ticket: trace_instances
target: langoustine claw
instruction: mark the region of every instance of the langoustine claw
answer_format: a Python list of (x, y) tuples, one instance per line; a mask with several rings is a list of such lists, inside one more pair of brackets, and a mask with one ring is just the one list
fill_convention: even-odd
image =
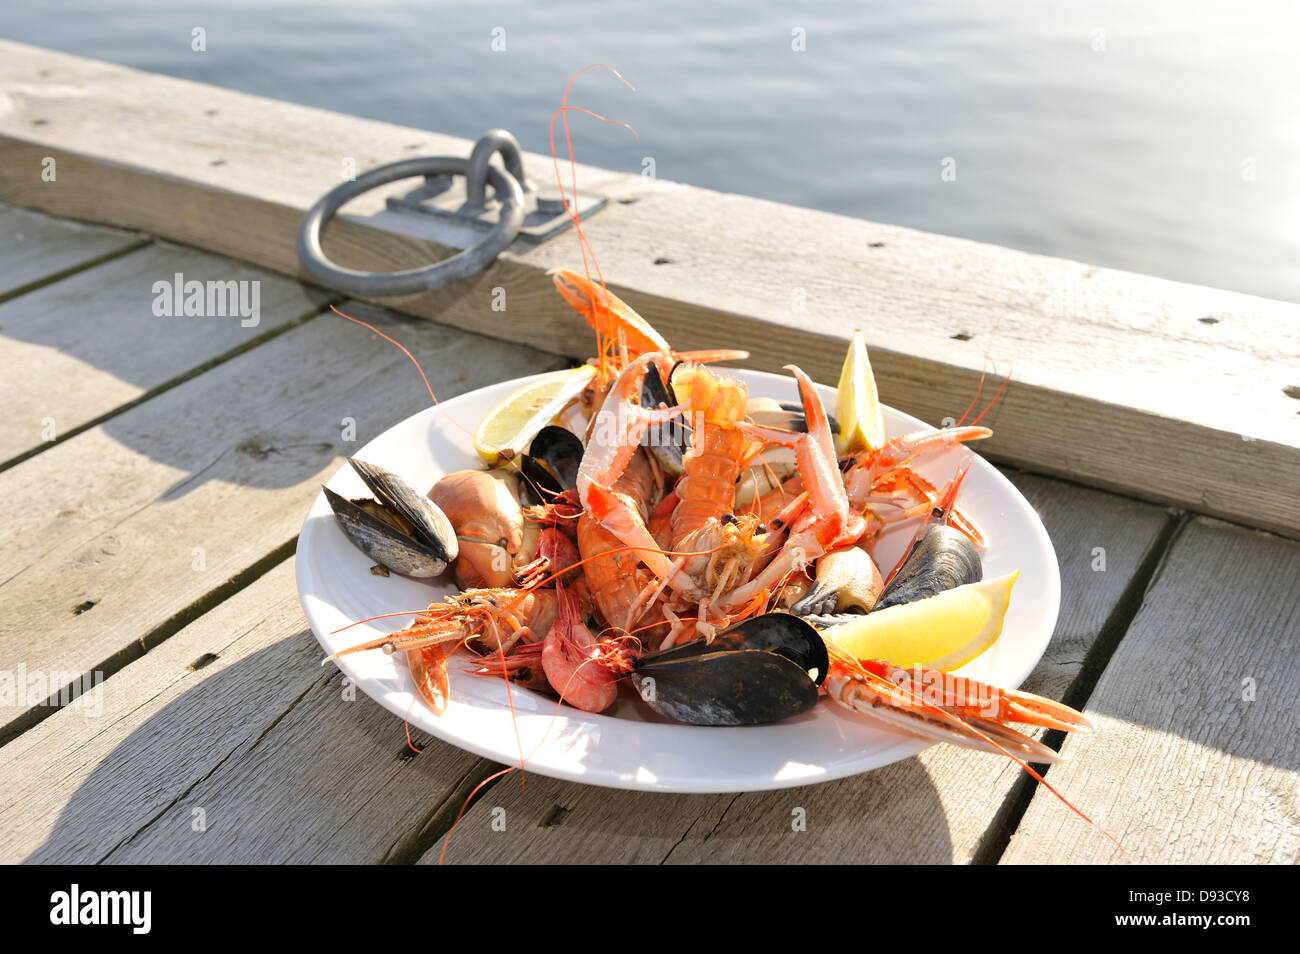
[(447, 516), (455, 530), (459, 546), (459, 557), (453, 566), (461, 589), (507, 587), (513, 583), (512, 564), (524, 541), (524, 521), (514, 477), (499, 472), (470, 470), (462, 470), (443, 476), (427, 495)]
[(406, 652), (408, 668), (416, 684), (419, 694), (435, 713), (441, 715), (446, 709), (450, 696), (450, 684), (446, 666), (449, 649), (445, 643)]

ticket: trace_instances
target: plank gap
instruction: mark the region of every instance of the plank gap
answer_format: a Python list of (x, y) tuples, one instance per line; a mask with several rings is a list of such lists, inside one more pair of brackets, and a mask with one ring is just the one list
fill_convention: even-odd
[(11, 468), (108, 421), (204, 373), (280, 336), (321, 315), (344, 299), (332, 296), (328, 301), (250, 340), (181, 373), (96, 417), (69, 428), (54, 439), (34, 446), (0, 463), (0, 474)]
[(1036, 793), (999, 863), (1004, 864), (1294, 864), (1300, 855), (1300, 747), (1293, 729), (1300, 706), (1296, 663), (1300, 656), (1300, 595), (1293, 583), (1300, 575), (1300, 544), (1204, 518), (1191, 518), (1159, 565), (1140, 610), (1089, 698), (1088, 714), (1103, 729), (1097, 737), (1066, 739), (1060, 751), (1073, 757), (1052, 768), (1053, 782), (1066, 791), (1085, 792), (1090, 813), (1124, 844), (1124, 854), (1055, 804), (1049, 793)]
[(1274, 529), (1261, 528), (1255, 524), (1231, 517), (1220, 516), (1200, 509), (1175, 506), (1168, 501), (1139, 496), (1130, 489), (1111, 487), (1103, 487), (1076, 479), (1066, 473), (1059, 473), (1046, 468), (1040, 468), (1012, 458), (1005, 458), (995, 453), (986, 453), (980, 448), (980, 456), (1004, 472), (1040, 477), (1061, 484), (1084, 490), (1104, 493), (1154, 507), (1162, 507), (1174, 518), (1185, 515), (1189, 518), (1203, 516), (1241, 529), (1257, 531), (1282, 539), (1296, 539), (1287, 533)]
[(292, 556), (296, 550), (297, 535), (160, 624), (54, 693), (40, 705), (33, 707), (0, 728), (0, 748), (81, 697), (85, 687), (98, 686), (188, 625)]
[[(486, 759), (478, 759), (461, 778), (431, 809), (429, 813), (409, 836), (398, 840), (387, 852), (381, 863), (396, 865), (412, 865), (446, 838), (451, 836), (453, 826), (468, 815), (471, 808), (476, 804), (509, 773), (505, 766)], [(454, 851), (454, 842), (446, 845), (448, 853)]]
[[(1108, 616), (1084, 659), (1079, 672), (1069, 685), (1061, 701), (1078, 711), (1083, 711), (1107, 666), (1138, 613), (1150, 588), (1178, 536), (1190, 521), (1189, 515), (1180, 511), (1171, 511), (1167, 521), (1127, 584), (1118, 601)], [(988, 827), (972, 855), (971, 865), (997, 865), (1015, 832), (1028, 808), (1040, 783), (1022, 771)], [(1058, 753), (1067, 735), (1061, 730), (1050, 730), (1043, 735), (1042, 742)], [(1044, 779), (1048, 778), (1051, 766), (1039, 764), (1033, 766)], [(1086, 816), (1086, 807), (1079, 806)]]
[(107, 263), (153, 244), (150, 238), (139, 238), (138, 240), (121, 248), (112, 250), (3, 293), (0, 293), (0, 304)]
[[(223, 756), (205, 773), (172, 798), (169, 802), (142, 825), (129, 835), (123, 838), (95, 862), (98, 864), (108, 863), (114, 854), (128, 845), (147, 831), (173, 808), (184, 801), (196, 788), (214, 775), (230, 759), (238, 754), (244, 746), (236, 746)], [(248, 748), (255, 748), (272, 728), (280, 723), (290, 711), (302, 701), (313, 688), (329, 680), (330, 675), (311, 684), (294, 698), (257, 737)]]

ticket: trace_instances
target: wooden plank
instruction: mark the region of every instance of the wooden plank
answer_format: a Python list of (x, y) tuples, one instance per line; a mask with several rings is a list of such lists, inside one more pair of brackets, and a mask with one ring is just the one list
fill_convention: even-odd
[[(986, 353), (1015, 372), (1015, 381), (990, 419), (998, 432), (985, 451), (995, 459), (1300, 536), (1300, 502), (1289, 481), (1300, 465), (1300, 428), (1294, 376), (1300, 361), (1300, 306), (1177, 283), (631, 175), (579, 167), (581, 187), (613, 199), (586, 229), (612, 285), (680, 347), (747, 346), (756, 367), (774, 369), (794, 358), (817, 377), (834, 381), (850, 330), (864, 327), (885, 401), (932, 421), (959, 416), (974, 392)], [(349, 159), (358, 171), (419, 153), (467, 154), (467, 142), (6, 43), (0, 82), (13, 107), (0, 120), (0, 199), (147, 230), (295, 273), (295, 230), (304, 210), (338, 181)], [(481, 277), (442, 291), (393, 303), (403, 310), (578, 357), (590, 352), (589, 340), (543, 274), (550, 266), (579, 264), (573, 240), (568, 238), (533, 249), (514, 248)], [(397, 268), (427, 261), (465, 243), (464, 233), (384, 210), (382, 191), (357, 200), (327, 234), (327, 250), (354, 268)], [(29, 172), (51, 155), (71, 173), (44, 184)], [(528, 155), (524, 167), (539, 182), (553, 178), (550, 157)], [(509, 322), (493, 309), (496, 288), (506, 290)]]
[(51, 217), (12, 206), (0, 205), (0, 302), (142, 244), (147, 240), (136, 235)]
[(407, 841), (427, 824), (445, 826), (462, 798), (458, 784), (479, 759), (415, 733), (420, 756), (407, 749), (401, 723), (363, 694), (347, 689), (341, 671), (318, 666), (322, 653), (303, 620), (295, 593), (292, 560), (288, 560), (108, 680), (94, 696), (61, 710), (0, 750), (0, 862), (167, 862), (202, 863), (367, 862), (399, 859)]
[[(759, 793), (689, 796), (612, 791), (530, 776), (522, 793), (516, 775), (494, 784), (464, 818), (448, 844), (447, 862), (744, 862), (948, 863), (972, 860), (1021, 774), (1008, 760), (940, 746), (876, 772), (819, 785)], [(1079, 672), (1088, 651), (1123, 597), (1127, 584), (1171, 518), (1154, 506), (1033, 476), (1010, 475), (1040, 513), (1056, 547), (1062, 570), (1062, 607), (1057, 630), (1043, 660), (1025, 684), (1028, 690), (1061, 697)], [(795, 809), (803, 809), (807, 831), (794, 831)], [(1105, 548), (1105, 570), (1095, 570), (1095, 547)], [(421, 859), (426, 863), (438, 860), (439, 844)]]
[(1059, 811), (1040, 792), (1035, 795), (1002, 860), (1010, 863), (1249, 864), (1295, 864), (1300, 857), (1300, 622), (1300, 544), (1202, 518), (1192, 521), (1173, 544), (1141, 608), (1088, 702), (1088, 715), (1099, 725), (1099, 736), (1068, 740), (1062, 750), (1072, 759), (1051, 769), (1049, 781), (1073, 794), (1126, 848), (1118, 858), (1111, 843), (1077, 819)]
[[(36, 449), (210, 364), (251, 345), (318, 310), (328, 297), (325, 293), (229, 259), (179, 247), (155, 244), (1, 304), (0, 328), (7, 371), (0, 383), (0, 404), (6, 408), (9, 425), (0, 435), (0, 461), (7, 461)], [(156, 281), (172, 286), (178, 273), (184, 281), (245, 283), (247, 317), (215, 296), (213, 317), (155, 315)], [(165, 304), (175, 310), (171, 294)]]
[[(366, 440), (428, 404), (427, 394), (405, 355), (370, 332), (331, 315), (312, 320), (0, 474), (0, 672), (40, 671), (48, 675), (113, 670), (182, 626), (290, 546), (319, 484)], [(421, 359), (440, 397), (560, 365), (562, 359), (429, 323), (360, 308)], [(0, 722), (9, 735), (43, 715), (46, 708), (18, 700), (0, 708)], [(355, 423), (355, 441), (344, 440), (346, 418)]]

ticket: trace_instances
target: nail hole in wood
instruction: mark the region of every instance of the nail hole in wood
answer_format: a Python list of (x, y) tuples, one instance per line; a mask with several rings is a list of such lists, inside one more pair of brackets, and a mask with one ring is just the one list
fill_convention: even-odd
[(874, 248), (881, 248), (885, 246), (885, 243), (882, 241), (875, 241), (870, 243), (869, 247)]
[(95, 606), (96, 602), (91, 600), (87, 600), (74, 606), (71, 611), (73, 615), (80, 615), (86, 612)]
[(671, 263), (671, 259), (664, 257), (657, 257), (653, 262), (654, 265), (662, 265)]
[(967, 341), (971, 340), (974, 336), (973, 334), (965, 332), (960, 332), (951, 336), (952, 340)]
[(539, 827), (547, 828), (556, 827), (560, 825), (570, 812), (568, 809), (556, 804), (539, 825)]
[(1300, 385), (1288, 385), (1282, 389), (1284, 394), (1294, 399), (1300, 399)]
[(631, 196), (618, 199), (619, 204), (628, 205), (634, 204), (640, 201), (640, 197), (636, 196)]
[(194, 671), (204, 668), (219, 658), (218, 654), (207, 652), (191, 663), (189, 668)]
[(1206, 316), (1196, 319), (1201, 323), (1211, 325), (1218, 323), (1219, 319), (1213, 316)]

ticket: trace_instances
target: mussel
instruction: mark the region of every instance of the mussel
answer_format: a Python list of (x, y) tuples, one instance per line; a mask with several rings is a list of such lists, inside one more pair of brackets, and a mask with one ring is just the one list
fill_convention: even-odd
[(752, 725), (782, 720), (811, 710), (818, 700), (818, 689), (828, 670), (829, 660), (824, 642), (810, 624), (787, 613), (769, 613), (744, 622), (714, 637), (708, 644), (702, 639), (641, 657), (634, 665), (631, 679), (644, 700), (660, 715), (688, 724), (712, 726)]
[[(648, 428), (642, 438), (642, 444), (658, 461), (668, 476), (675, 479), (684, 473), (683, 457), (689, 442), (689, 428), (680, 416), (662, 425)], [(655, 365), (651, 362), (646, 371), (641, 388), (640, 401), (642, 406), (648, 408), (673, 407), (678, 403), (670, 380), (665, 383)]]
[[(798, 433), (807, 432), (807, 422), (802, 405), (798, 402), (782, 401), (766, 398), (751, 398), (747, 408), (748, 417), (757, 425), (778, 428)], [(828, 413), (827, 418), (833, 434), (838, 435), (840, 430), (838, 420)]]
[(912, 602), (967, 583), (976, 582), (982, 579), (982, 561), (978, 550), (966, 535), (948, 525), (938, 524), (930, 528), (921, 539), (914, 543), (899, 568), (882, 592), (872, 610), (880, 610), (890, 606)]
[(521, 493), (528, 498), (526, 502), (538, 504), (548, 503), (562, 492), (576, 487), (578, 469), (584, 452), (582, 441), (567, 428), (549, 425), (540, 430), (531, 442), (528, 451), (518, 459), (518, 466), (524, 478), (521, 482)]
[(794, 449), (774, 445), (764, 449), (738, 477), (735, 493), (735, 507), (747, 508), (757, 499), (777, 489), (799, 473)]
[(459, 550), (457, 538), (451, 523), (441, 509), (422, 494), (416, 492), (395, 475), (375, 465), (349, 458), (348, 462), (375, 497), (350, 500), (325, 487), (324, 492), (338, 523), (350, 540), (378, 564), (405, 576), (422, 579), (438, 576), (457, 558)]

